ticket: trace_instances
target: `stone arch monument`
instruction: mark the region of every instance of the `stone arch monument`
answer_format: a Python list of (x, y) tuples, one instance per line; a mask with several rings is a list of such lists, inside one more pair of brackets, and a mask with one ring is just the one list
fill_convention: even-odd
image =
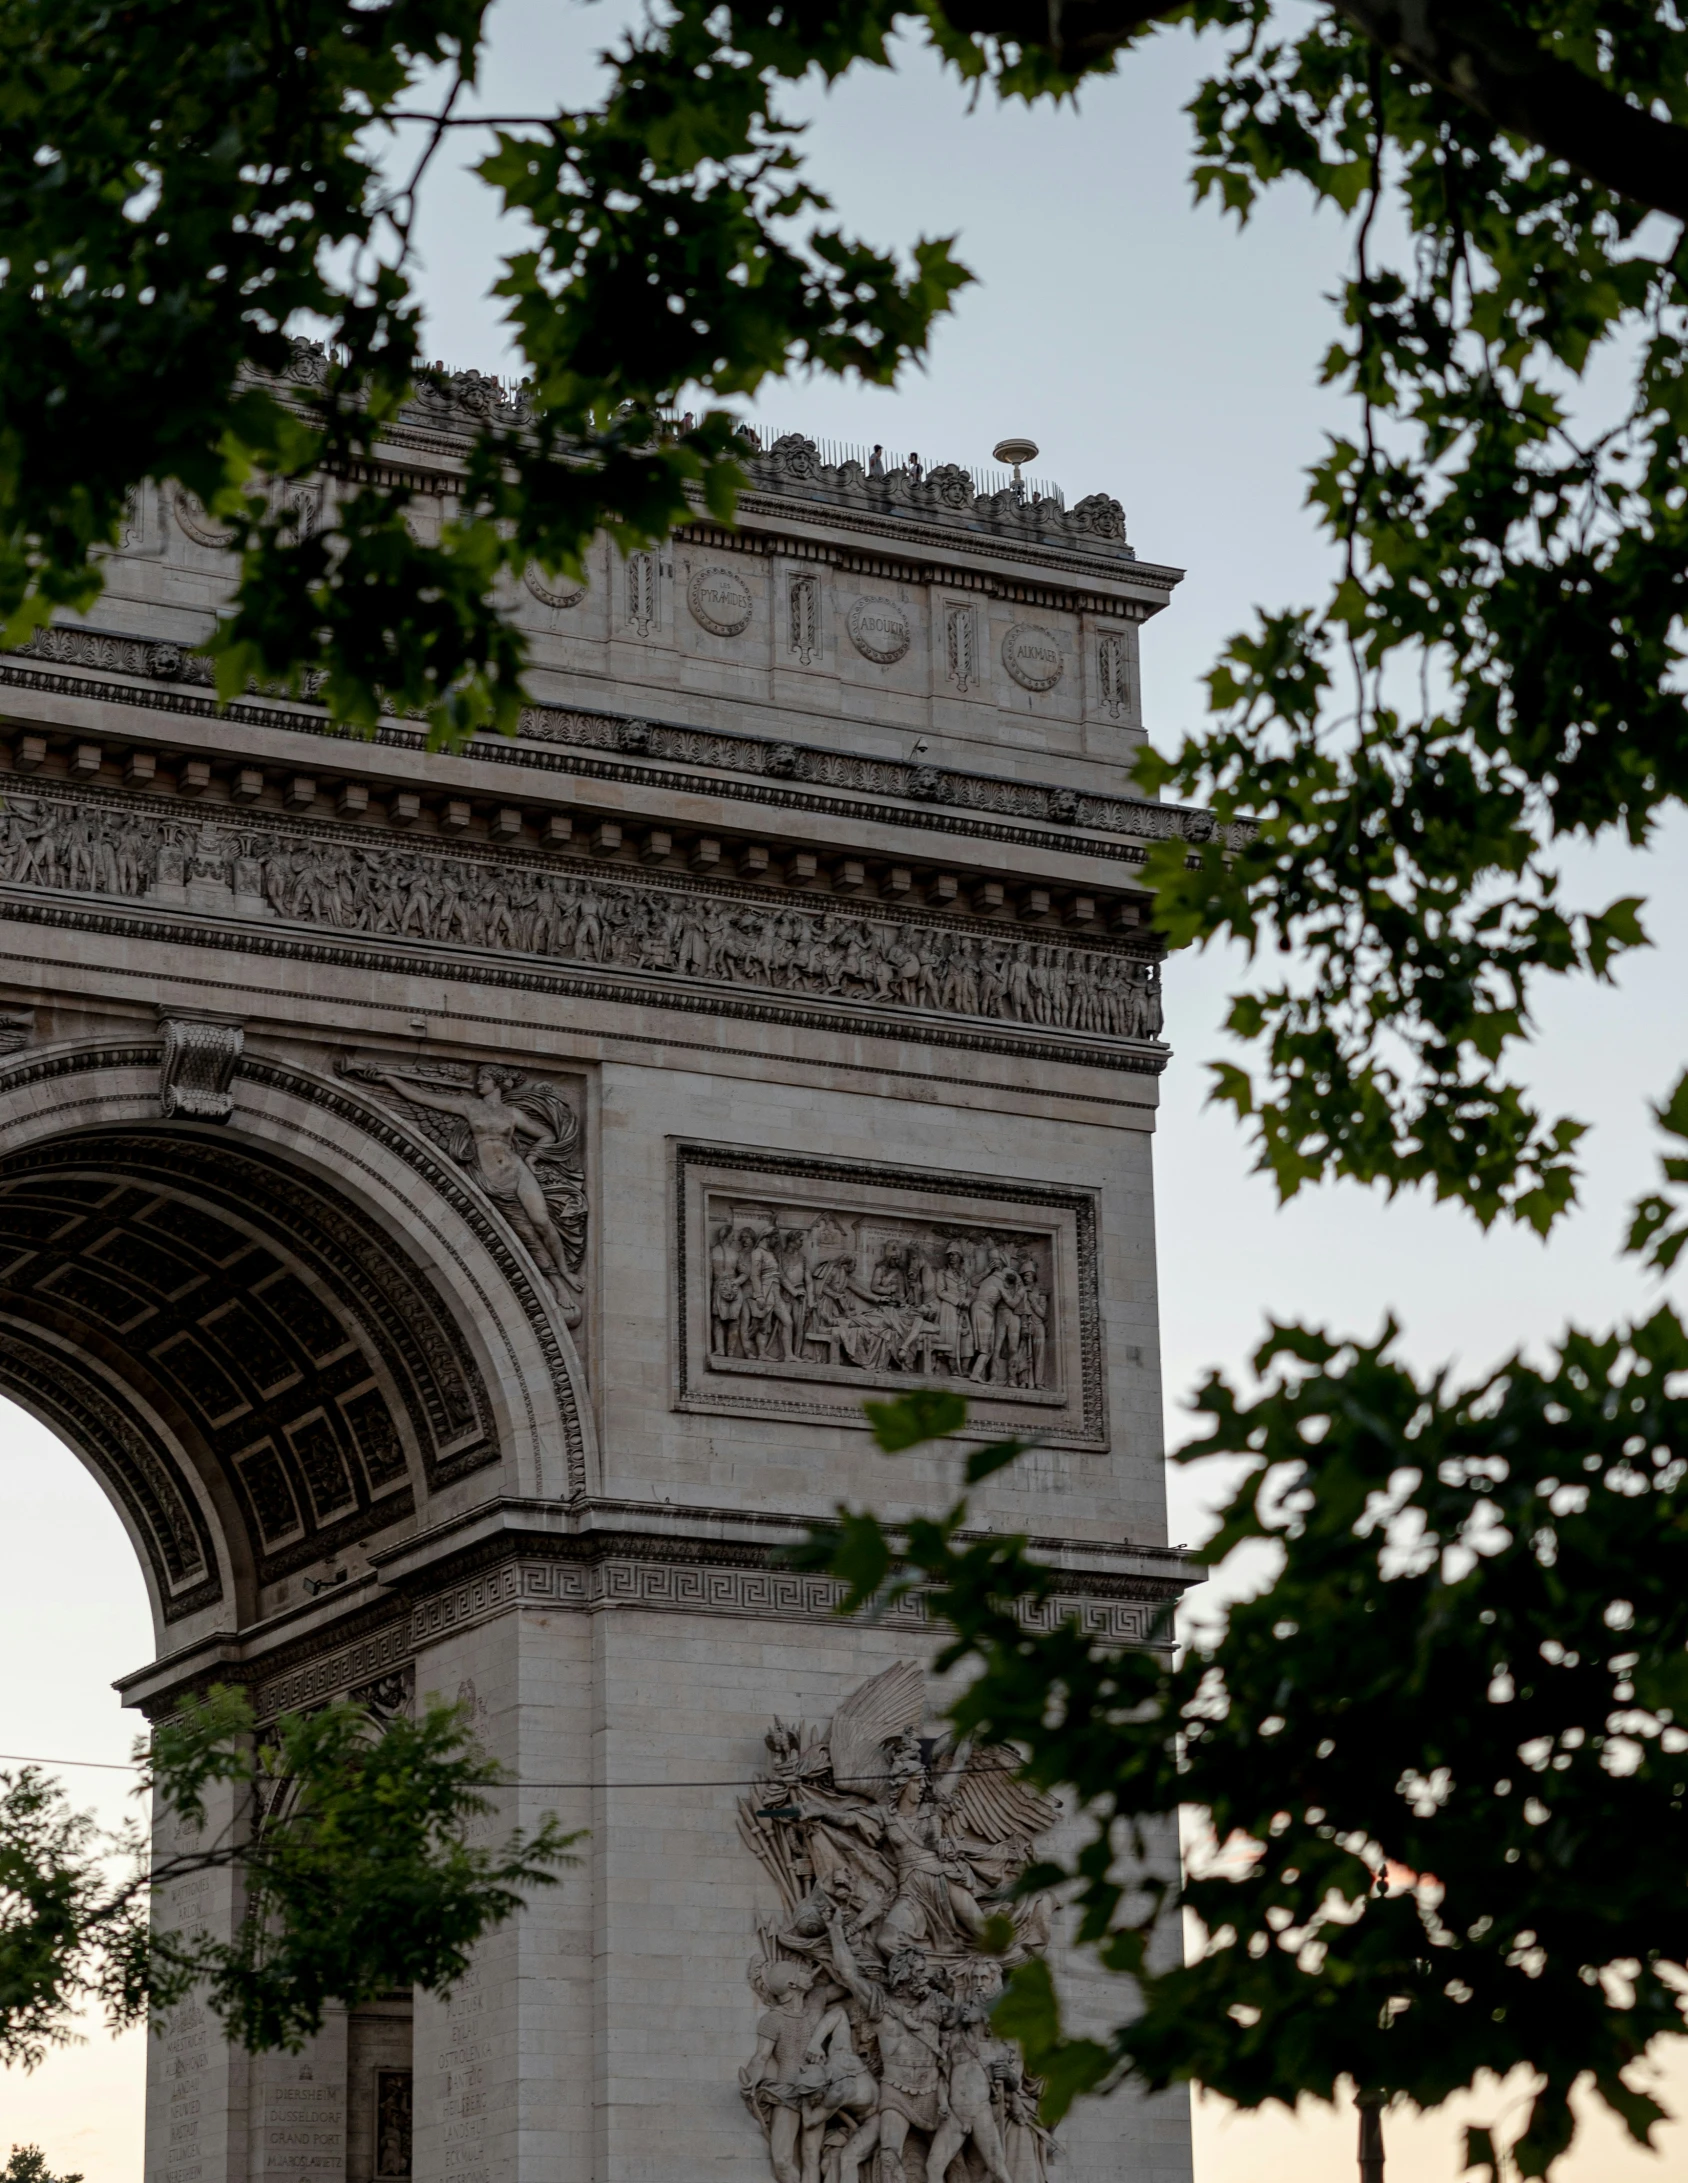
[[(1140, 625), (1167, 603), (1179, 573), (1136, 559), (1117, 504), (982, 495), (957, 467), (874, 479), (787, 439), (755, 457), (737, 531), (697, 522), (657, 554), (596, 553), (584, 586), (533, 576), (519, 596), (536, 663), (519, 736), (437, 756), (408, 720), (348, 740), (310, 702), (255, 695), (219, 710), (196, 655), (229, 578), (218, 530), (175, 489), (141, 492), (96, 614), (0, 657), (0, 1387), (48, 1424), (103, 1481), (147, 1573), (158, 1655), (119, 1686), (143, 1710), (220, 1679), (245, 1685), (262, 1714), (345, 1694), (391, 1712), (432, 1691), (461, 1700), (514, 1779), (496, 1822), (589, 1828), (586, 1865), (484, 1945), (463, 1987), (334, 2017), (306, 2055), (247, 2061), (190, 2004), (150, 2040), (147, 2183), (824, 2183), (981, 2183), (1174, 2183), (1188, 2175), (1188, 2124), (1178, 2102), (1093, 2106), (1048, 2145), (989, 2028), (978, 1907), (1060, 1820), (994, 1763), (937, 1741), (919, 1613), (840, 1624), (829, 1584), (782, 1567), (779, 1550), (841, 1498), (928, 1507), (954, 1483), (939, 1460), (876, 1456), (861, 1399), (938, 1380), (966, 1390), (979, 1423), (1035, 1431), (1042, 1445), (981, 1503), (1059, 1560), (1069, 1603), (1126, 1642), (1192, 1574), (1164, 1540), (1150, 1147), (1163, 1045), (1157, 947), (1142, 917), (1145, 846), (1208, 822), (1133, 794)], [(394, 470), (449, 477), (472, 388), (430, 392), (392, 427)], [(233, 1914), (229, 1879), (180, 1885), (162, 1915), (214, 1927)], [(1017, 1946), (1060, 1949), (1059, 1919), (1032, 1905)]]

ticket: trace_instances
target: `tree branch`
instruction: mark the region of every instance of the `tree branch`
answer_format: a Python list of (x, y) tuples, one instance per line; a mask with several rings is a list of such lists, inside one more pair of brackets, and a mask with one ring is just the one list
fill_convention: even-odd
[(1540, 45), (1482, 7), (1460, 0), (1443, 10), (1421, 0), (1400, 7), (1369, 0), (1329, 0), (1335, 11), (1397, 60), (1413, 68), (1500, 129), (1528, 139), (1614, 194), (1688, 223), (1688, 129), (1649, 114), (1571, 64), (1545, 53)]
[(386, 122), (424, 123), (438, 130), (519, 127), (555, 127), (560, 117), (556, 114), (475, 115), (462, 116), (404, 109), (385, 109), (370, 118)]
[[(1498, 129), (1526, 139), (1617, 196), (1688, 223), (1688, 127), (1661, 120), (1568, 62), (1558, 59), (1478, 0), (1326, 0), (1332, 11), (1399, 63), (1414, 70)], [(946, 0), (944, 16), (962, 34), (1000, 37), (1051, 51), (1062, 67), (1080, 74), (1146, 28), (1184, 16), (1185, 5), (1144, 6), (1141, 0)]]

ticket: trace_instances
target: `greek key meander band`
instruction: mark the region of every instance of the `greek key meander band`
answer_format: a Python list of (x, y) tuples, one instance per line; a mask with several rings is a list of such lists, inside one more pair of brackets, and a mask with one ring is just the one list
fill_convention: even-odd
[[(591, 1563), (547, 1561), (513, 1563), (450, 1585), (367, 1637), (310, 1658), (256, 1684), (254, 1698), (260, 1718), (329, 1698), (390, 1672), (444, 1636), (528, 1604), (583, 1612), (626, 1609), (792, 1622), (833, 1622), (845, 1588), (834, 1579), (788, 1571), (614, 1556)], [(1040, 1627), (1052, 1627), (1068, 1614), (1076, 1613), (1088, 1634), (1119, 1645), (1144, 1644), (1164, 1603), (1158, 1598), (1095, 1597), (1076, 1591), (1049, 1599), (1035, 1618)], [(928, 1626), (924, 1605), (918, 1601), (901, 1604), (880, 1620), (888, 1627), (917, 1632)]]

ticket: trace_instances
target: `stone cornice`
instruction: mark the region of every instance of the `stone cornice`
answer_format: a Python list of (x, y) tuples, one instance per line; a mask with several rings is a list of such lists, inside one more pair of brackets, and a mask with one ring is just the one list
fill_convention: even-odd
[[(802, 554), (813, 547), (851, 573), (879, 574), (935, 584), (951, 591), (980, 590), (1032, 604), (1143, 622), (1164, 609), (1184, 572), (1153, 564), (1098, 557), (1046, 544), (1034, 545), (969, 530), (952, 531), (919, 518), (898, 519), (823, 502), (809, 503), (752, 489), (739, 496), (738, 512), (752, 528), (729, 529), (703, 520), (685, 526), (674, 535), (742, 551)], [(814, 534), (844, 533), (842, 540)]]
[[(737, 451), (748, 481), (740, 507), (764, 507), (788, 520), (825, 523), (874, 535), (889, 549), (928, 547), (950, 564), (958, 554), (981, 554), (1047, 567), (1071, 567), (1111, 583), (1138, 583), (1168, 596), (1184, 572), (1139, 561), (1128, 540), (1120, 502), (1103, 493), (1090, 493), (1069, 510), (1059, 499), (1039, 499), (1011, 489), (981, 493), (969, 470), (952, 463), (934, 465), (921, 476), (906, 467), (870, 477), (856, 461), (828, 465), (815, 442), (792, 432), (765, 446), (748, 430)], [(531, 416), (525, 391), (473, 370), (429, 373), (385, 431), (369, 468), (386, 469), (423, 456), (448, 475), (459, 468), (472, 441), (489, 431), (517, 444)], [(268, 382), (285, 396), (292, 387), (324, 384), (327, 357), (318, 345), (296, 339), (286, 376)], [(438, 490), (437, 474), (416, 482)], [(689, 496), (702, 510), (702, 494)]]
[[(768, 808), (808, 812), (1142, 863), (1145, 842), (1179, 837), (1198, 843), (1212, 838), (1213, 819), (1198, 809), (916, 763), (860, 757), (821, 745), (542, 703), (524, 709), (517, 739), (479, 735), (465, 754), (479, 761), (742, 800)], [(209, 694), (210, 664), (154, 639), (57, 624), (0, 661), (0, 683), (251, 727), (288, 730), (343, 742), (352, 740), (317, 707), (280, 699), (252, 699), (221, 706)], [(423, 754), (424, 734), (396, 722), (383, 725), (373, 740), (380, 748)], [(134, 678), (118, 684), (94, 679), (101, 670)]]
[[(868, 481), (811, 497), (793, 489), (794, 476), (774, 459), (751, 457), (751, 484), (739, 495), (736, 512), (750, 525), (764, 524), (795, 542), (822, 535), (843, 566), (894, 567), (902, 574), (963, 588), (1003, 583), (1006, 593), (1126, 619), (1145, 620), (1164, 609), (1185, 571), (1169, 565), (1140, 561), (1121, 538), (1115, 542), (1075, 524), (1065, 539), (1045, 535), (1004, 507), (998, 520), (971, 521), (934, 498), (925, 501), (874, 491)], [(414, 408), (390, 426), (373, 458), (352, 463), (344, 474), (349, 480), (433, 495), (448, 490), (464, 454), (464, 439), (448, 428), (418, 423)], [(747, 529), (729, 530), (708, 518), (701, 493), (688, 493), (697, 517), (676, 527), (674, 537), (724, 536), (741, 547), (763, 551)], [(1065, 510), (1051, 518), (1066, 525)], [(1002, 495), (974, 498), (1002, 502)]]
[[(517, 1539), (526, 1552), (578, 1552), (587, 1541), (687, 1555), (704, 1550), (753, 1559), (800, 1542), (816, 1518), (794, 1511), (593, 1496), (567, 1502), (540, 1501), (510, 1496), (480, 1503), (370, 1555), (371, 1564), (392, 1587), (424, 1581), (458, 1554), (485, 1552), (490, 1542)], [(1027, 1538), (1028, 1548), (1079, 1584), (1169, 1585), (1172, 1589), (1128, 1596), (1173, 1597), (1205, 1575), (1182, 1549), (1124, 1540), (1093, 1540), (1041, 1534)], [(957, 1535), (969, 1541), (993, 1534), (976, 1526)]]
[[(320, 1598), (241, 1633), (220, 1633), (119, 1679), (123, 1701), (153, 1714), (214, 1680), (248, 1687), (261, 1716), (343, 1695), (398, 1668), (447, 1634), (526, 1608), (576, 1612), (640, 1611), (773, 1622), (834, 1622), (844, 1588), (835, 1580), (782, 1567), (782, 1552), (803, 1535), (808, 1520), (796, 1515), (610, 1501), (566, 1504), (505, 1500), (484, 1504), (378, 1556), (378, 1567), (331, 1600)], [(1204, 1573), (1176, 1549), (1036, 1537), (1030, 1548), (1060, 1571), (1060, 1591), (1038, 1621), (1046, 1627), (1071, 1612), (1103, 1640), (1124, 1645), (1150, 1642), (1165, 1611)], [(914, 1634), (928, 1627), (924, 1603), (912, 1599), (883, 1619)]]
[[(721, 524), (703, 513), (701, 497), (693, 496), (699, 516), (676, 526), (668, 543), (691, 542), (733, 551), (824, 561), (848, 573), (931, 584), (951, 592), (972, 591), (1056, 610), (1140, 624), (1162, 611), (1185, 572), (1175, 567), (1024, 540), (970, 528), (953, 530), (909, 512), (865, 510), (830, 501), (810, 502), (752, 487), (738, 496), (736, 528)], [(445, 482), (435, 467), (415, 463), (418, 450), (443, 455), (448, 466), (453, 452), (446, 443), (409, 435), (387, 443), (381, 460), (353, 465), (346, 475), (355, 483), (374, 482), (423, 494), (438, 494)]]

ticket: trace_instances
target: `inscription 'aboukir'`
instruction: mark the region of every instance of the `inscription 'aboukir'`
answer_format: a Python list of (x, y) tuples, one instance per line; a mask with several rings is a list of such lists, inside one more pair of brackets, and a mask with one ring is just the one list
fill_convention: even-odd
[(1096, 944), (1023, 939), (810, 906), (625, 882), (590, 872), (556, 872), (524, 859), (321, 837), (314, 831), (180, 819), (131, 804), (33, 794), (11, 796), (0, 816), (0, 883), (127, 898), (204, 914), (273, 920), (480, 948), (697, 981), (1143, 1041), (1158, 1039), (1162, 1026), (1158, 966)]

